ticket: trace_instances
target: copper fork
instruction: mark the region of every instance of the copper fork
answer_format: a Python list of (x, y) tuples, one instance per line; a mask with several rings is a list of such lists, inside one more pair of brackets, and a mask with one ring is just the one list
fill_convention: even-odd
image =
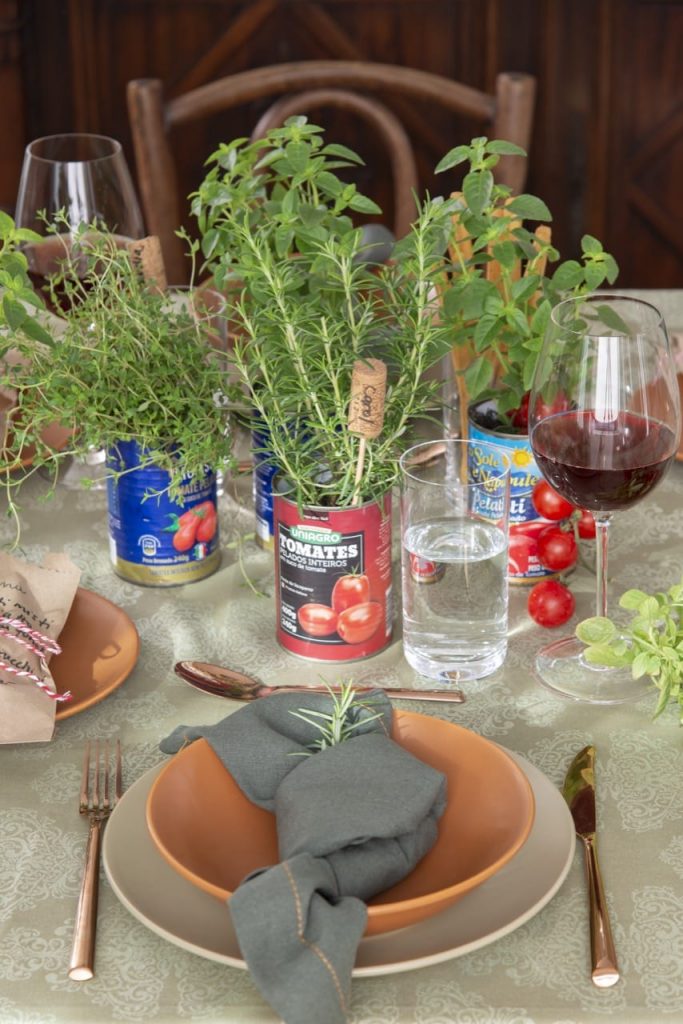
[(102, 759), (100, 741), (96, 740), (91, 764), (91, 742), (86, 743), (79, 800), (79, 813), (89, 817), (89, 827), (84, 870), (77, 908), (72, 951), (68, 973), (70, 980), (81, 981), (92, 979), (94, 972), (94, 957), (97, 917), (101, 840), (103, 828), (112, 810), (122, 793), (122, 766), (120, 741), (116, 740), (115, 749), (113, 786), (110, 771), (110, 741), (105, 739)]

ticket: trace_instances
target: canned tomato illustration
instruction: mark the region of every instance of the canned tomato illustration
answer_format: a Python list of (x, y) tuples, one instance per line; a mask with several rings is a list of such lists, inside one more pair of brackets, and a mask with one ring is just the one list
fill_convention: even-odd
[(381, 505), (373, 501), (354, 508), (336, 509), (319, 506), (303, 508), (301, 515), (296, 503), (276, 492), (274, 498), (277, 640), (286, 650), (306, 658), (324, 661), (352, 661), (379, 652), (391, 642), (393, 623), (391, 560), (391, 497), (386, 495)]
[(476, 479), (478, 467), (485, 464), (489, 447), (503, 448), (511, 460), (508, 568), (508, 580), (513, 583), (533, 583), (558, 574), (542, 566), (538, 558), (537, 541), (539, 533), (549, 525), (550, 521), (540, 517), (533, 504), (532, 497), (533, 488), (542, 476), (534, 458), (527, 434), (506, 433), (482, 425), (481, 420), (495, 417), (495, 402), (488, 401), (477, 404), (470, 409), (469, 424), (469, 439), (481, 443), (472, 449), (468, 470), (471, 479)]
[(445, 563), (436, 562), (422, 557), (409, 551), (410, 573), (411, 577), (415, 582), (423, 584), (434, 583), (438, 582), (445, 574), (446, 567)]
[(117, 471), (126, 470), (117, 480), (110, 476), (107, 481), (109, 518), (110, 555), (115, 573), (128, 581), (153, 586), (174, 586), (196, 581), (213, 573), (220, 564), (219, 536), (216, 500), (216, 478), (214, 472), (208, 471), (200, 478), (186, 477), (182, 483), (182, 501), (172, 501), (164, 491), (168, 485), (168, 473), (154, 466), (140, 466), (140, 450), (135, 442), (121, 442), (108, 452), (108, 464)]

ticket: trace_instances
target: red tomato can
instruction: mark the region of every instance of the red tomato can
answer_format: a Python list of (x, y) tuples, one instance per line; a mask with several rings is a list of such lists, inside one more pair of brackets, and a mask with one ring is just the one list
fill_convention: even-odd
[(391, 550), (391, 497), (388, 493), (380, 504), (374, 501), (352, 508), (305, 507), (300, 511), (296, 503), (275, 492), (274, 505), (277, 640), (287, 651), (308, 659), (329, 662), (343, 662), (361, 659), (383, 650), (391, 642), (393, 625)]

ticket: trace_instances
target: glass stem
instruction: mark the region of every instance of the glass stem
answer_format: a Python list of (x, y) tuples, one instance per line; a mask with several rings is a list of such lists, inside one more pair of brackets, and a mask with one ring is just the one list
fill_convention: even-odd
[(611, 513), (599, 513), (595, 515), (596, 527), (596, 615), (607, 617), (608, 536), (611, 519)]

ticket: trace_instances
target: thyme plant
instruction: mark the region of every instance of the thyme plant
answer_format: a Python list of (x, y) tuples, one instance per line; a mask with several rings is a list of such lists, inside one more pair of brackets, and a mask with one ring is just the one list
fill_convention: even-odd
[[(18, 412), (2, 458), (10, 465), (30, 446), (36, 449), (28, 475), (46, 466), (56, 478), (60, 463), (68, 456), (85, 454), (93, 447), (111, 449), (120, 441), (136, 440), (143, 453), (142, 464), (155, 464), (169, 473), (168, 490), (172, 497), (180, 497), (183, 477), (203, 474), (207, 466), (216, 466), (229, 455), (230, 442), (226, 432), (226, 415), (214, 398), (226, 389), (224, 370), (200, 322), (188, 312), (174, 306), (169, 297), (150, 288), (126, 249), (117, 247), (110, 238), (91, 226), (73, 231), (59, 273), (50, 280), (53, 298), (58, 294), (64, 315), (54, 342), (48, 337), (37, 341), (17, 329), (0, 339), (0, 358), (13, 346), (23, 356), (19, 362), (1, 364), (0, 386), (16, 389)], [(56, 422), (72, 431), (65, 448), (55, 452), (43, 439), (44, 431)], [(7, 473), (2, 479), (13, 510), (14, 494), (21, 481)]]

